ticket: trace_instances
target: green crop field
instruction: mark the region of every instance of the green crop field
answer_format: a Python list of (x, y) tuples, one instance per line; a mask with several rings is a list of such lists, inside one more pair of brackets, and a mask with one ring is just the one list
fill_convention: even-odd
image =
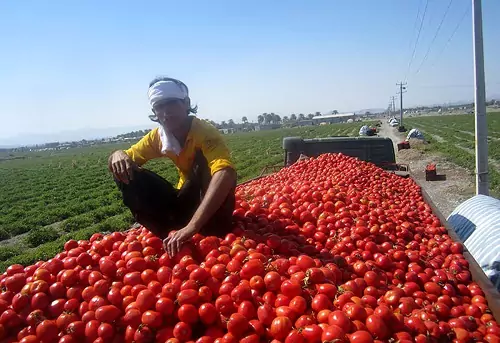
[[(122, 204), (120, 195), (107, 169), (107, 158), (112, 151), (125, 148), (131, 145), (104, 144), (87, 148), (74, 148), (66, 150), (5, 154), (0, 156), (0, 270), (4, 270), (8, 265), (16, 263), (27, 264), (53, 256), (62, 249), (64, 242), (70, 239), (88, 239), (92, 233), (124, 229), (131, 224), (132, 217), (126, 207)], [(353, 123), (235, 134), (226, 136), (238, 174), (240, 182), (258, 175), (264, 166), (280, 164), (283, 160), (282, 138), (286, 136), (301, 136), (305, 138), (336, 136), (357, 136), (361, 124)], [(146, 167), (158, 173), (173, 183), (177, 181), (177, 171), (168, 159), (157, 159), (147, 163)]]
[[(421, 147), (428, 151), (441, 153), (457, 164), (473, 171), (475, 167), (475, 132), (474, 115), (443, 115), (441, 116), (433, 116), (405, 119), (404, 123), (407, 128), (417, 128), (424, 133), (426, 139), (430, 144)], [(488, 137), (489, 167), (491, 188), (494, 194), (500, 195), (500, 113), (487, 113), (488, 129)]]

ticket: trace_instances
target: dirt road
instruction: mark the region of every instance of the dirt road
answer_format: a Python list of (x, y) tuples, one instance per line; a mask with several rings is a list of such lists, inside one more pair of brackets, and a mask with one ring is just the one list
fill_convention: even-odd
[[(415, 179), (419, 182), (435, 204), (446, 218), (460, 203), (474, 195), (474, 176), (471, 172), (452, 163), (443, 156), (428, 153), (417, 149), (413, 149), (397, 151), (397, 144), (405, 139), (405, 134), (398, 133), (397, 128), (390, 127), (388, 123), (383, 122), (378, 136), (389, 137), (393, 141), (396, 154), (396, 159), (398, 163), (408, 164)], [(438, 175), (446, 175), (446, 180), (438, 181), (425, 181), (425, 169), (428, 163), (436, 163)]]

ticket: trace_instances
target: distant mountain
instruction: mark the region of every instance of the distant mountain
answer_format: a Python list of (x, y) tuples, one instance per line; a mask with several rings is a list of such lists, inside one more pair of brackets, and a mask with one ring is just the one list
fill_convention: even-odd
[(61, 142), (78, 141), (84, 139), (88, 140), (114, 137), (120, 134), (124, 134), (133, 131), (155, 128), (156, 124), (147, 124), (145, 125), (141, 125), (122, 127), (100, 128), (85, 128), (81, 129), (64, 131), (55, 133), (39, 134), (34, 133), (32, 134), (22, 134), (12, 137), (0, 138), (0, 148), (12, 148), (22, 146), (27, 146), (52, 142)]

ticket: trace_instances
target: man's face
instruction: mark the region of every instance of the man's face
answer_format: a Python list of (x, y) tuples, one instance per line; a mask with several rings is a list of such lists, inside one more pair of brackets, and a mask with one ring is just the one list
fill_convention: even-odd
[(153, 110), (157, 117), (160, 123), (166, 128), (171, 131), (175, 131), (181, 128), (188, 115), (187, 114), (187, 107), (184, 101), (177, 99), (167, 100), (154, 105)]

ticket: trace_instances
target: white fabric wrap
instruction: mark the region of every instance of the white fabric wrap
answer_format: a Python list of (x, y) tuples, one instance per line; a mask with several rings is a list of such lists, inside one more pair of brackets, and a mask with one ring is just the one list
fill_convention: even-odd
[(162, 126), (160, 126), (159, 129), (160, 139), (162, 144), (161, 153), (166, 155), (167, 151), (169, 151), (173, 152), (177, 157), (179, 155), (181, 151), (181, 147), (178, 141), (174, 135), (168, 130), (167, 130)]
[(407, 141), (412, 138), (419, 139), (423, 140), (424, 138), (423, 134), (417, 129), (413, 128), (415, 129), (411, 129), (408, 134), (406, 139)]
[(366, 125), (365, 125), (361, 127), (359, 131), (359, 135), (361, 136), (363, 135), (367, 135), (367, 133), (369, 129), (370, 128)]
[(159, 81), (154, 84), (149, 88), (148, 93), (148, 97), (152, 108), (157, 102), (170, 99), (185, 99), (188, 95), (187, 90), (178, 84), (172, 81)]

